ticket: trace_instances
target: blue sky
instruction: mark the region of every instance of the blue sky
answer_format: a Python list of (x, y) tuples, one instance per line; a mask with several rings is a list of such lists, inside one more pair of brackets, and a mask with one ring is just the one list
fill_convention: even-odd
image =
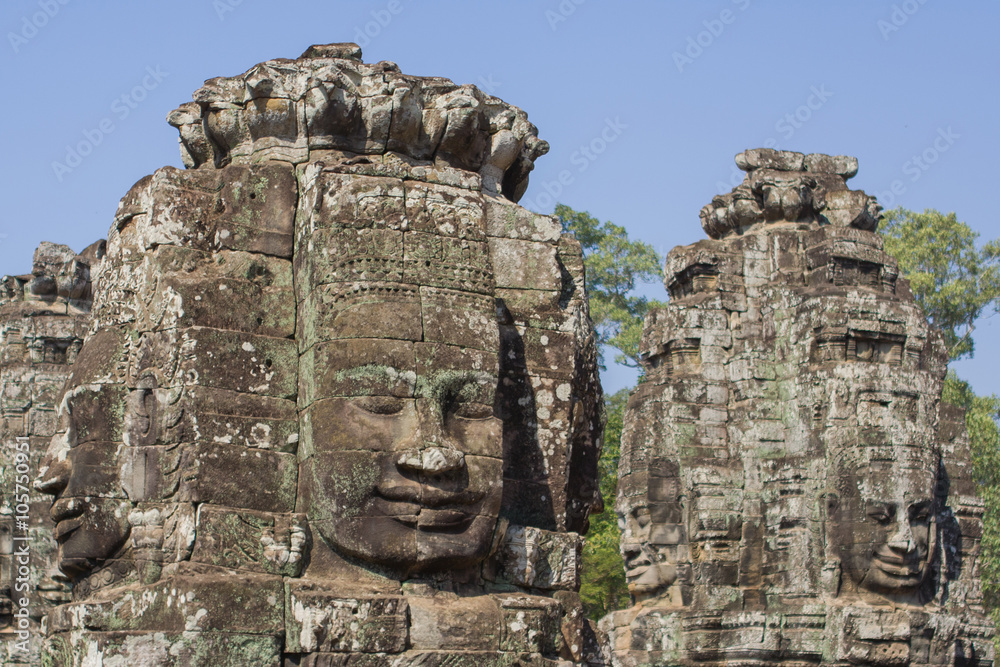
[[(732, 156), (746, 148), (760, 146), (858, 156), (861, 170), (851, 185), (877, 195), (884, 206), (953, 211), (987, 239), (1000, 237), (994, 197), (1000, 174), (997, 124), (1000, 4), (983, 0), (949, 4), (941, 0), (807, 2), (748, 0), (693, 2), (600, 2), (593, 0), (422, 1), (414, 0), (339, 1), (177, 0), (168, 3), (66, 0), (4, 0), (0, 12), (0, 56), (5, 86), (0, 174), (7, 202), (0, 231), (0, 273), (28, 273), (33, 250), (43, 239), (65, 243), (78, 250), (106, 234), (118, 201), (136, 180), (164, 165), (181, 166), (175, 131), (164, 118), (209, 77), (234, 75), (267, 58), (297, 56), (311, 44), (354, 40), (362, 45), (366, 61), (393, 60), (408, 74), (444, 76), (477, 86), (525, 109), (553, 150), (539, 160), (523, 204), (545, 213), (558, 201), (618, 223), (662, 252), (703, 238), (697, 211), (714, 196), (739, 182)], [(976, 359), (954, 366), (981, 394), (1000, 391), (1000, 316), (979, 322)], [(632, 383), (631, 372), (611, 367), (603, 381), (612, 391)], [(663, 286), (651, 285), (646, 293), (663, 297)]]

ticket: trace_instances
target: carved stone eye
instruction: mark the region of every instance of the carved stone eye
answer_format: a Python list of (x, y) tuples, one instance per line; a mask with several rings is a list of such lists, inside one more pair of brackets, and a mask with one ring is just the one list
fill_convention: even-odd
[(356, 403), (360, 408), (370, 413), (380, 415), (390, 415), (397, 414), (403, 410), (404, 406), (404, 401), (398, 398), (383, 396), (370, 396), (359, 399)]
[(490, 418), (494, 416), (494, 411), (492, 407), (480, 403), (472, 402), (459, 402), (457, 401), (452, 404), (450, 412), (455, 416), (462, 419), (473, 420), (482, 420)]
[(867, 516), (880, 524), (884, 525), (889, 523), (894, 519), (895, 513), (891, 507), (884, 505), (880, 506), (875, 506), (869, 509), (867, 513)]
[(930, 507), (926, 504), (911, 508), (911, 514), (910, 519), (915, 522), (928, 523), (931, 517)]

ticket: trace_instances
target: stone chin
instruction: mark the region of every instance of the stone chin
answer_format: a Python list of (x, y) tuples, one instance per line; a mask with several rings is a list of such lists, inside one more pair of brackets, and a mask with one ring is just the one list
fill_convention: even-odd
[(105, 561), (115, 556), (125, 544), (130, 534), (130, 526), (127, 519), (130, 504), (126, 501), (102, 498), (88, 499), (61, 499), (54, 504), (51, 514), (56, 525), (54, 535), (58, 544), (58, 562), (60, 570), (69, 577), (74, 578), (96, 569)]
[(672, 564), (666, 563), (638, 566), (627, 570), (626, 577), (629, 592), (637, 603), (660, 595), (666, 591), (677, 579), (676, 567)]

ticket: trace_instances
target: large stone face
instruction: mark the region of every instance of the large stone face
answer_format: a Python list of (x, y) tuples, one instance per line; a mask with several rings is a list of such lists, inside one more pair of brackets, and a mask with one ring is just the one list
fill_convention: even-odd
[(607, 617), (617, 665), (774, 664), (993, 665), (992, 626), (983, 613), (977, 566), (982, 507), (969, 472), (969, 451), (960, 413), (940, 400), (947, 357), (939, 336), (928, 324), (875, 232), (879, 209), (874, 200), (844, 183), (858, 171), (856, 159), (759, 149), (737, 155), (737, 164), (748, 173), (743, 184), (701, 210), (702, 224), (711, 239), (669, 252), (665, 280), (672, 302), (648, 316), (642, 343), (647, 375), (628, 402), (622, 446), (618, 509), (625, 523), (622, 547), (634, 607)]
[(235, 78), (211, 80), (169, 118), (179, 130), (186, 171), (166, 167), (136, 183), (119, 205), (97, 278), (91, 328), (63, 391), (65, 408), (43, 465), (38, 487), (52, 495), (59, 564), (73, 582), (73, 600), (49, 614), (45, 657), (51, 664), (236, 665), (529, 665), (584, 664), (599, 659), (595, 629), (583, 621), (578, 596), (581, 540), (590, 510), (599, 504), (597, 466), (603, 422), (593, 329), (588, 318), (580, 246), (553, 220), (517, 206), (534, 159), (548, 150), (523, 112), (475, 89), (442, 79), (404, 76), (393, 63), (364, 64), (355, 45), (312, 46), (300, 59), (268, 61)]

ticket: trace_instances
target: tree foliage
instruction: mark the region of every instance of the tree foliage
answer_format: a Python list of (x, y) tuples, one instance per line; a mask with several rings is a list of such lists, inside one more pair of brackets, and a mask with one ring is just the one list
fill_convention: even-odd
[(954, 371), (949, 371), (945, 381), (943, 399), (966, 410), (965, 420), (972, 453), (973, 473), (985, 504), (984, 522), (981, 546), (980, 571), (986, 605), (991, 611), (994, 621), (1000, 625), (1000, 426), (1000, 396), (977, 396), (968, 383), (958, 378)]
[(586, 282), (590, 303), (590, 312), (597, 331), (599, 345), (617, 348), (615, 362), (632, 367), (639, 367), (639, 345), (645, 313), (662, 303), (634, 293), (640, 284), (662, 280), (662, 259), (652, 246), (643, 242), (630, 240), (625, 229), (610, 222), (601, 222), (585, 212), (578, 212), (562, 204), (557, 204), (555, 211), (565, 232), (573, 232), (585, 252)]
[(605, 406), (607, 418), (603, 453), (599, 464), (600, 486), (605, 509), (602, 513), (591, 515), (590, 526), (583, 551), (582, 570), (580, 596), (588, 617), (597, 620), (609, 612), (629, 606), (629, 597), (625, 577), (623, 560), (619, 548), (621, 534), (614, 508), (617, 486), (617, 473), (624, 414), (629, 392), (627, 388), (606, 397)]
[(901, 208), (888, 211), (879, 230), (884, 239), (886, 251), (897, 259), (902, 273), (908, 278), (916, 299), (934, 325), (942, 330), (950, 358), (954, 360), (974, 355), (972, 334), (976, 320), (989, 309), (1000, 313), (1000, 241), (992, 240), (977, 248), (978, 233), (959, 220), (954, 212), (946, 214), (930, 209), (918, 213)]

